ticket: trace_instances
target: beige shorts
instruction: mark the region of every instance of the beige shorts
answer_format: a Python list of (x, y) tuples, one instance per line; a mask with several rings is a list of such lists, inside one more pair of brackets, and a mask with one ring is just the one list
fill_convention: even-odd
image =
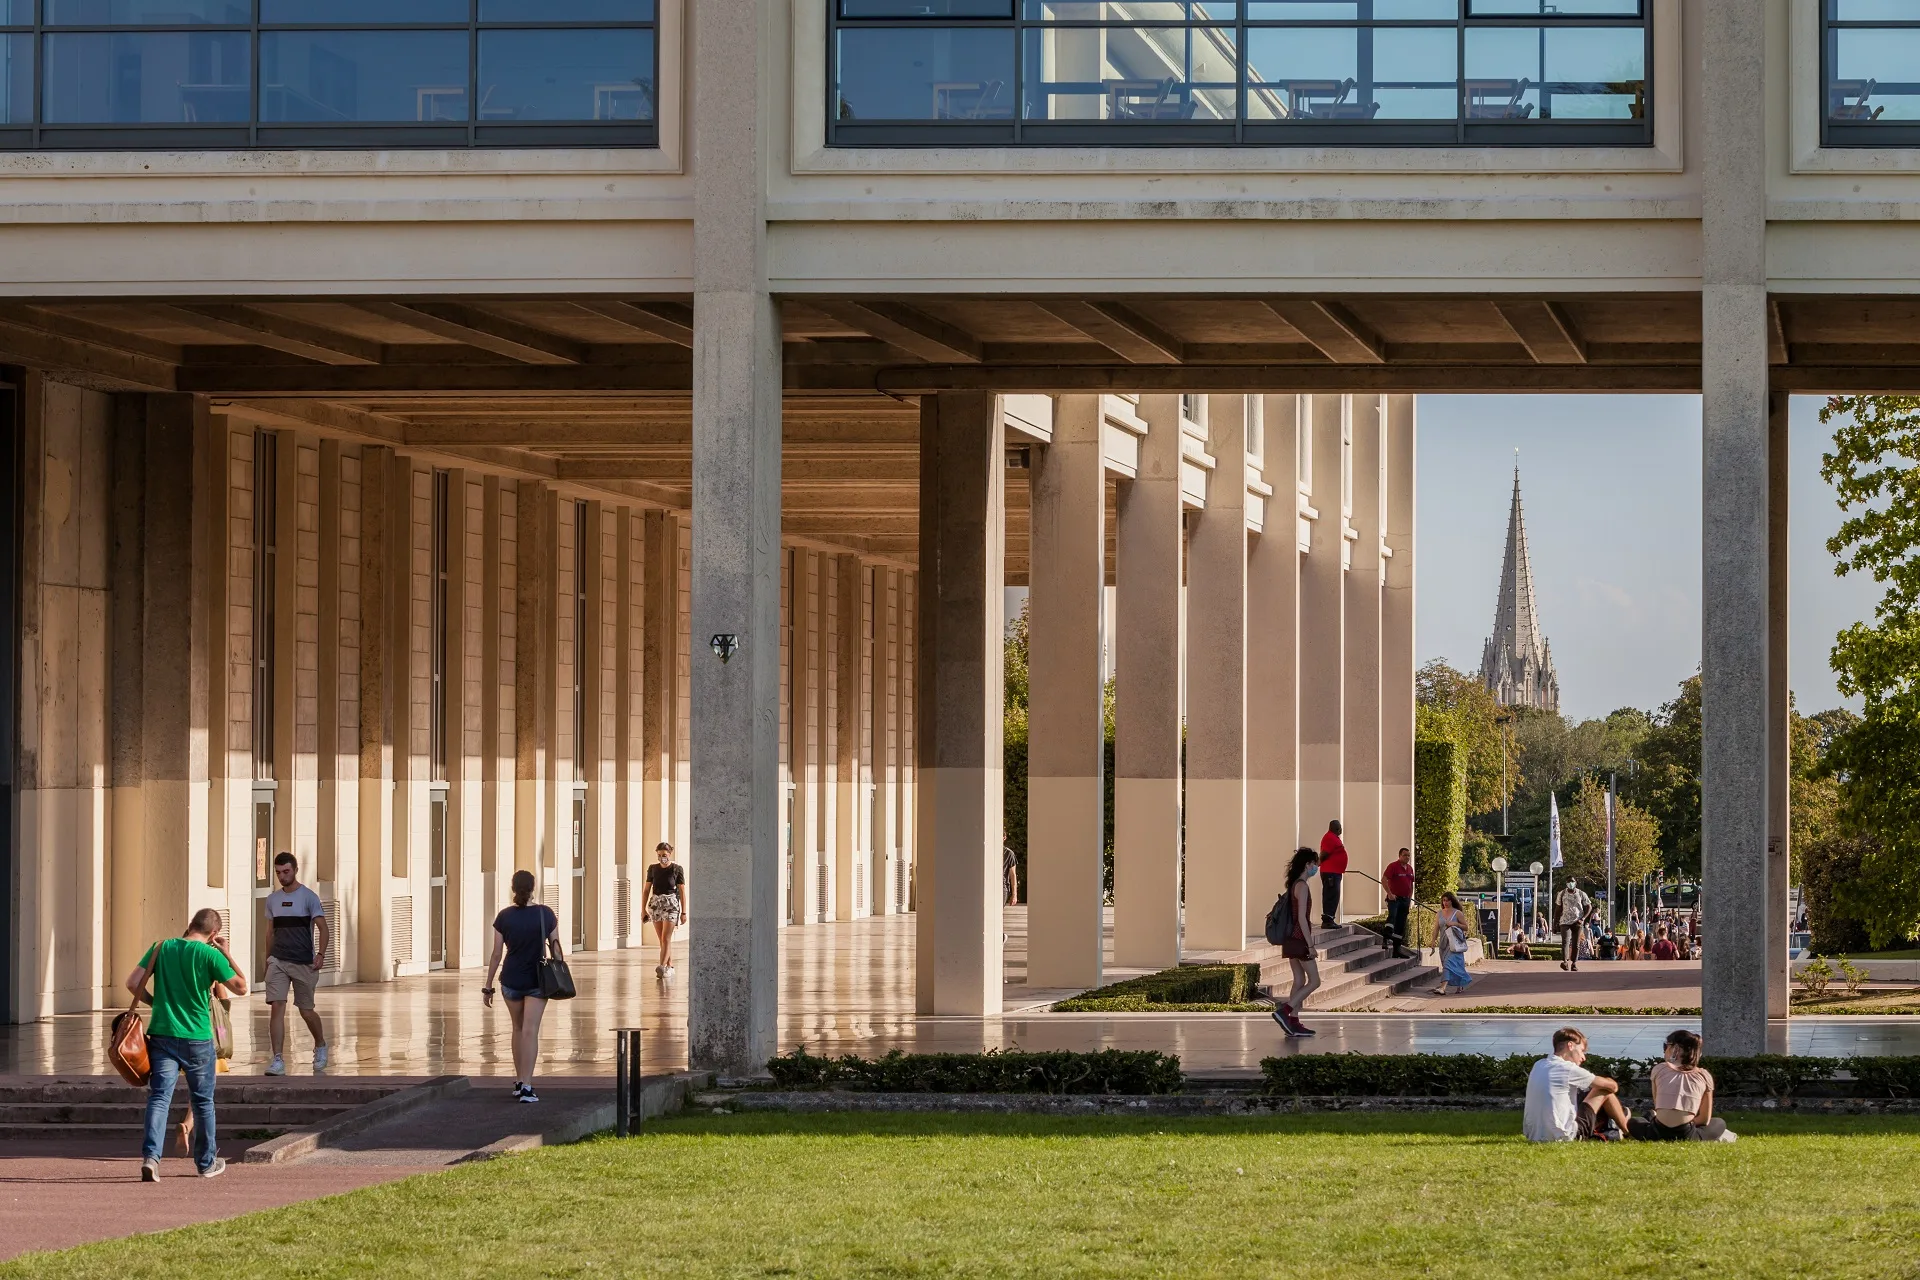
[(267, 1004), (286, 1003), (291, 986), (295, 1007), (309, 1010), (313, 1008), (319, 974), (311, 965), (289, 963), (274, 957), (268, 957), (265, 984)]

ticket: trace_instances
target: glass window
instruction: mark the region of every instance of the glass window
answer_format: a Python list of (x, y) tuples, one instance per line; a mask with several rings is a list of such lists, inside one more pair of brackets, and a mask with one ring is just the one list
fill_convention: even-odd
[(1464, 87), (1469, 119), (1635, 119), (1643, 115), (1645, 98), (1645, 45), (1641, 33), (1632, 29), (1568, 27), (1489, 27), (1468, 30)]
[[(1154, 144), (1650, 145), (1648, 6), (1641, 0), (965, 0), (837, 0), (831, 21), (837, 95), (829, 136), (834, 145), (1097, 144), (1104, 138)], [(1020, 53), (1017, 67), (1005, 65), (1009, 36)]]
[(1453, 27), (1364, 28), (1362, 27), (1255, 28), (1248, 31), (1248, 115), (1250, 119), (1384, 120), (1452, 120), (1457, 113), (1458, 45)]
[(141, 33), (65, 33), (46, 36), (44, 119), (53, 124), (190, 124), (246, 122), (249, 112), (249, 74), (246, 36), (242, 33), (145, 32)]
[(467, 119), (468, 39), (464, 31), (312, 31), (263, 33), (261, 40), (261, 120), (278, 122), (463, 122)]
[(31, 124), (34, 117), (33, 89), (34, 79), (34, 61), (33, 38), (31, 34), (14, 33), (0, 36), (0, 124)]
[(523, 121), (650, 120), (655, 117), (653, 34), (642, 29), (483, 30), (480, 37), (479, 120)]
[(262, 25), (293, 24), (369, 25), (376, 24), (426, 23), (467, 25), (469, 18), (469, 0), (260, 0)]
[(487, 23), (652, 22), (656, 16), (654, 0), (479, 0), (479, 22)]
[[(252, 20), (250, 0), (47, 0), (46, 22), (50, 25), (132, 26), (249, 25)], [(15, 5), (16, 12), (25, 10), (19, 21), (32, 23), (31, 3)]]
[(1126, 25), (1029, 30), (1026, 39), (1024, 116), (1036, 120), (1168, 121), (1207, 120), (1233, 122), (1237, 113), (1235, 34), (1231, 27), (1157, 27)]
[(844, 121), (936, 121), (1009, 119), (1013, 113), (1014, 74), (1013, 33), (1010, 29), (892, 28), (845, 28), (839, 33), (840, 77), (836, 92), (837, 119)]
[(1827, 0), (1827, 34), (1823, 51), (1826, 141), (1831, 145), (1920, 145), (1920, 5), (1910, 0)]
[(0, 0), (0, 25), (19, 26), (31, 26), (34, 22), (34, 0)]

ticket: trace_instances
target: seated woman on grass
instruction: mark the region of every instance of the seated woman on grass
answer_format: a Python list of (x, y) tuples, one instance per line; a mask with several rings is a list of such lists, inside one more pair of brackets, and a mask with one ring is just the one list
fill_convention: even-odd
[(1530, 960), (1532, 956), (1531, 949), (1523, 932), (1516, 929), (1513, 937), (1511, 954), (1513, 959), (1520, 960)]
[(1715, 1083), (1711, 1074), (1700, 1066), (1703, 1044), (1701, 1036), (1689, 1030), (1676, 1030), (1665, 1041), (1665, 1060), (1653, 1067), (1651, 1078), (1654, 1105), (1650, 1119), (1632, 1121), (1632, 1135), (1638, 1139), (1656, 1141), (1700, 1141), (1735, 1142), (1738, 1136), (1728, 1129), (1724, 1120), (1713, 1115)]

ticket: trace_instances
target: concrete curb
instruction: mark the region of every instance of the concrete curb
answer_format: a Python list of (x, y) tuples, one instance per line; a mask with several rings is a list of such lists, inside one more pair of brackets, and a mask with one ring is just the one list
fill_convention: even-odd
[[(469, 1163), (576, 1141), (613, 1128), (616, 1120), (616, 1101), (609, 1097), (603, 1100), (577, 1106), (565, 1112), (555, 1124), (537, 1133), (509, 1135), (471, 1153), (455, 1163)], [(683, 1108), (691, 1088), (704, 1086), (710, 1077), (704, 1074), (684, 1073), (643, 1080), (639, 1108), (641, 1119), (657, 1117)]]
[(340, 1139), (353, 1135), (434, 1102), (466, 1092), (470, 1087), (469, 1077), (448, 1075), (403, 1089), (343, 1113), (320, 1125), (294, 1130), (250, 1148), (242, 1157), (242, 1164), (280, 1164), (295, 1161)]
[[(1285, 1097), (1249, 1092), (1142, 1096), (1088, 1095), (862, 1093), (826, 1090), (818, 1091), (761, 1091), (695, 1094), (691, 1105), (726, 1112), (1106, 1115), (1185, 1116), (1245, 1116), (1317, 1113), (1510, 1112), (1523, 1109), (1522, 1098), (1474, 1096), (1410, 1097)], [(1730, 1112), (1768, 1111), (1783, 1114), (1920, 1114), (1920, 1099), (1795, 1099), (1729, 1098), (1716, 1101), (1717, 1108)], [(1644, 1100), (1629, 1099), (1630, 1105), (1644, 1105)]]

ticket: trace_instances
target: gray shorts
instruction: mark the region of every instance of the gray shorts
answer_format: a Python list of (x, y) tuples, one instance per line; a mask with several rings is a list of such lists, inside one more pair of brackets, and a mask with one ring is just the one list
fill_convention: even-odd
[(265, 984), (267, 1004), (279, 1004), (287, 1002), (290, 988), (297, 1009), (313, 1010), (319, 973), (309, 964), (300, 964), (284, 961), (276, 957), (268, 957)]

